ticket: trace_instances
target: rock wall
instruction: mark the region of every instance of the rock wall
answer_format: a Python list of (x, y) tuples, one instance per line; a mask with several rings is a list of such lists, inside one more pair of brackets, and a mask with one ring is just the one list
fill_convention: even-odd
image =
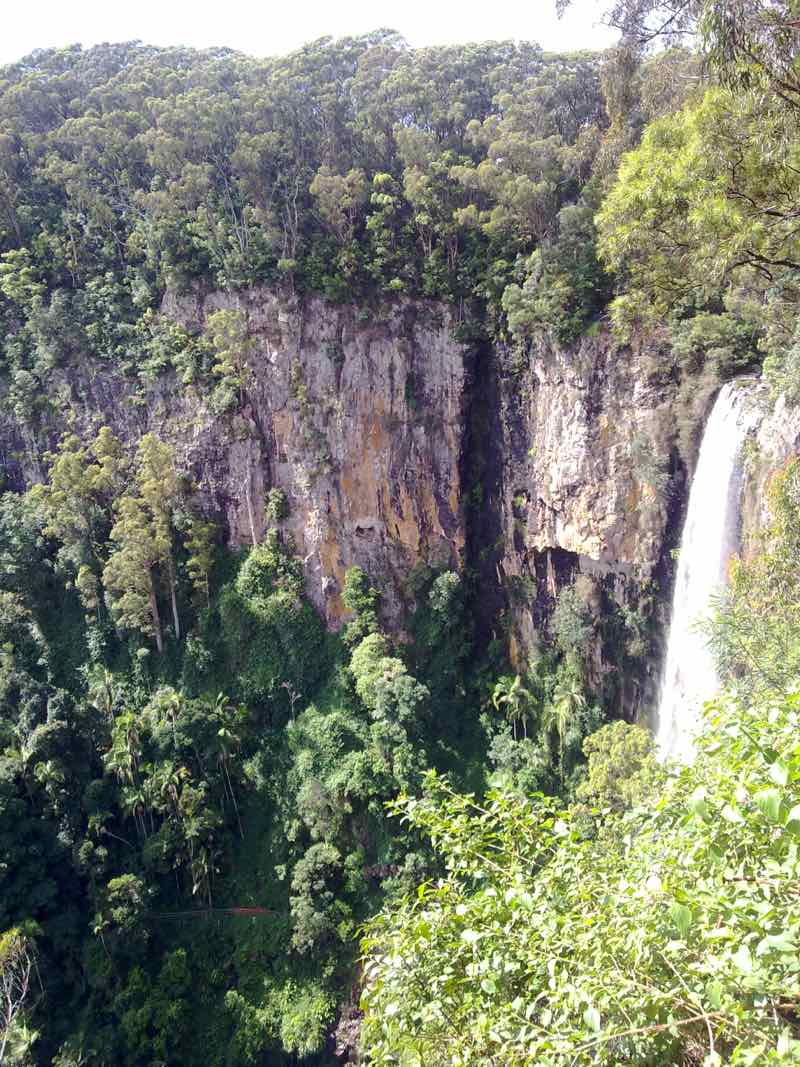
[[(686, 442), (686, 404), (665, 339), (653, 334), (621, 349), (603, 329), (568, 350), (541, 339), (524, 353), (498, 345), (465, 346), (455, 341), (453, 313), (442, 305), (398, 298), (373, 308), (327, 305), (317, 297), (301, 301), (260, 287), (234, 295), (197, 289), (165, 297), (162, 313), (192, 329), (201, 329), (211, 312), (236, 307), (247, 314), (251, 339), (245, 406), (235, 414), (213, 415), (206, 390), (181, 385), (170, 370), (148, 385), (134, 381), (104, 363), (82, 360), (53, 371), (46, 390), (52, 402), (33, 429), (0, 415), (0, 465), (8, 484), (18, 487), (43, 478), (43, 456), (68, 425), (87, 437), (105, 423), (132, 445), (150, 428), (174, 443), (180, 464), (193, 480), (198, 504), (222, 522), (232, 545), (258, 542), (265, 530), (264, 502), (270, 487), (282, 488), (290, 501), (286, 523), (305, 562), (308, 592), (331, 626), (338, 626), (346, 613), (340, 596), (346, 568), (357, 563), (382, 585), (388, 625), (401, 625), (407, 573), (417, 561), (468, 569), (479, 578), (479, 634), (507, 637), (514, 663), (521, 669), (533, 654), (560, 591), (577, 578), (596, 619), (598, 638), (591, 652), (592, 671), (609, 707), (630, 717), (646, 713), (655, 701), (672, 582), (672, 550), (678, 543), (688, 475), (679, 454), (680, 417)], [(781, 405), (761, 423), (744, 516), (751, 529), (762, 521), (767, 474), (800, 444), (800, 418)], [(693, 397), (695, 423), (712, 396)]]
[(761, 415), (746, 451), (743, 490), (741, 538), (744, 554), (752, 553), (757, 548), (759, 532), (769, 520), (768, 489), (770, 480), (774, 472), (782, 467), (790, 457), (800, 455), (800, 409), (790, 407), (781, 396), (774, 405), (771, 401), (765, 385), (756, 385), (753, 389), (752, 402), (760, 408)]
[(185, 325), (200, 327), (208, 315), (221, 308), (240, 307), (247, 313), (254, 350), (251, 360), (247, 404), (235, 423), (222, 490), (231, 540), (241, 544), (263, 536), (265, 492), (274, 486), (285, 490), (291, 505), (287, 523), (305, 563), (309, 593), (331, 624), (336, 625), (345, 611), (340, 596), (345, 569), (356, 563), (383, 582), (389, 618), (399, 618), (404, 577), (419, 558), (457, 567), (464, 544), (460, 474), (465, 376), (464, 352), (452, 338), (454, 325), (446, 308), (400, 300), (373, 311), (327, 306), (320, 299), (289, 303), (262, 289), (233, 298), (217, 293), (169, 297), (162, 310)]
[[(504, 429), (501, 510), (505, 539), (496, 565), (509, 593), (512, 653), (522, 661), (536, 645), (560, 590), (582, 574), (581, 589), (600, 624), (617, 614), (619, 625), (604, 630), (591, 651), (595, 679), (620, 712), (632, 717), (653, 699), (660, 663), (664, 607), (658, 589), (669, 584), (671, 569), (670, 549), (675, 543), (683, 503), (685, 472), (677, 454), (675, 412), (677, 384), (671, 373), (672, 361), (660, 338), (652, 336), (621, 349), (606, 331), (600, 331), (567, 351), (543, 339), (532, 347), (526, 358), (503, 352), (502, 425)], [(636, 633), (618, 633), (637, 611), (655, 639), (645, 649)], [(630, 647), (630, 655), (621, 654), (614, 644)]]
[(32, 431), (7, 418), (0, 424), (0, 457), (8, 484), (22, 486), (43, 477), (42, 457), (69, 424), (86, 437), (105, 423), (131, 444), (150, 428), (175, 445), (180, 466), (192, 476), (202, 508), (221, 519), (234, 546), (258, 541), (265, 531), (264, 496), (273, 485), (286, 491), (291, 506), (286, 523), (305, 562), (309, 595), (334, 627), (345, 612), (340, 595), (345, 568), (357, 563), (383, 582), (389, 622), (401, 616), (404, 577), (420, 557), (446, 565), (459, 566), (464, 543), (460, 478), (465, 389), (464, 351), (454, 340), (450, 312), (437, 304), (395, 300), (375, 310), (328, 306), (315, 298), (302, 303), (259, 288), (233, 296), (199, 289), (165, 297), (162, 313), (191, 328), (201, 328), (208, 315), (222, 308), (240, 308), (247, 314), (253, 345), (249, 360), (247, 403), (237, 415), (213, 415), (203, 392), (180, 384), (171, 371), (145, 387), (103, 364), (86, 361), (55, 370), (47, 392), (60, 399)]

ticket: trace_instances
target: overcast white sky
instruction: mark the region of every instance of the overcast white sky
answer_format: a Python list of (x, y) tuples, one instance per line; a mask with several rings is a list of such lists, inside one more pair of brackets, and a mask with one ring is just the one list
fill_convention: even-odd
[(226, 45), (257, 56), (282, 54), (323, 35), (344, 36), (368, 31), (383, 26), (398, 30), (413, 46), (507, 39), (535, 40), (548, 50), (606, 47), (615, 37), (598, 23), (603, 0), (573, 0), (573, 7), (560, 22), (555, 16), (555, 0), (398, 0), (386, 4), (376, 0), (268, 0), (104, 0), (5, 0), (0, 41), (0, 64), (15, 61), (36, 48), (137, 39), (157, 45), (183, 44), (198, 47)]

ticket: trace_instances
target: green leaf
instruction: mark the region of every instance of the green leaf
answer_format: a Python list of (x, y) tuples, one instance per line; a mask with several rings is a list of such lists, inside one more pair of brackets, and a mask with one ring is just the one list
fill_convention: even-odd
[(692, 923), (692, 911), (686, 906), (677, 902), (673, 902), (670, 907), (670, 917), (683, 938), (685, 938)]
[(759, 809), (771, 822), (776, 823), (779, 821), (781, 798), (779, 791), (775, 788), (770, 787), (761, 790), (755, 794), (753, 799)]
[(720, 982), (716, 980), (711, 980), (706, 987), (706, 995), (709, 1005), (716, 1010), (720, 1009), (721, 1005), (722, 990), (722, 986)]
[(752, 958), (749, 949), (746, 945), (742, 944), (732, 958), (732, 961), (738, 970), (745, 974), (751, 973), (753, 968)]
[(728, 803), (723, 808), (721, 813), (723, 818), (727, 821), (736, 824), (740, 824), (746, 822), (740, 811)]
[(700, 786), (689, 797), (688, 805), (690, 812), (706, 821), (709, 817), (709, 810), (706, 801), (706, 791), (704, 787)]
[(775, 951), (781, 953), (793, 953), (796, 949), (796, 945), (794, 941), (788, 933), (784, 932), (776, 935), (767, 935), (760, 941), (756, 949), (756, 956), (760, 957), (771, 951)]
[(779, 761), (772, 764), (769, 769), (769, 773), (770, 777), (777, 785), (782, 787), (786, 785), (789, 777), (789, 769), (781, 762)]

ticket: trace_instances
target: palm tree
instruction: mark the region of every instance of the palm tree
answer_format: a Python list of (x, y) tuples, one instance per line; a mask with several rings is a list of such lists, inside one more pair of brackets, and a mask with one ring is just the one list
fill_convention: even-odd
[(223, 781), (226, 785), (228, 793), (234, 808), (241, 838), (244, 837), (242, 824), (238, 805), (230, 776), (229, 763), (231, 753), (239, 747), (240, 739), (224, 722), (217, 732), (218, 757), (217, 761), (223, 772)]
[(119, 695), (119, 689), (114, 674), (106, 668), (98, 666), (87, 674), (88, 694), (89, 704), (102, 714), (109, 723), (113, 718), (113, 711)]
[(495, 685), (492, 697), (492, 702), (496, 710), (500, 711), (504, 706), (507, 719), (512, 724), (513, 738), (517, 741), (517, 724), (520, 720), (523, 725), (523, 736), (527, 739), (527, 721), (532, 701), (532, 694), (522, 686), (521, 676), (517, 675), (513, 680), (506, 676), (502, 677)]
[(133, 817), (138, 832), (145, 838), (147, 837), (145, 814), (147, 810), (147, 794), (141, 785), (130, 785), (122, 787), (120, 798), (121, 807), (124, 814)]
[(546, 734), (555, 733), (558, 739), (559, 751), (559, 770), (562, 787), (564, 779), (564, 759), (565, 741), (568, 729), (575, 715), (586, 706), (586, 700), (580, 668), (575, 663), (566, 663), (566, 669), (560, 672), (554, 691), (552, 700), (545, 707), (543, 717), (543, 727)]

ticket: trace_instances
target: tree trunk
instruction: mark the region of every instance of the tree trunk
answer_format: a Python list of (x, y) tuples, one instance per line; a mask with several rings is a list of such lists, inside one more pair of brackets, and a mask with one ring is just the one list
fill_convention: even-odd
[(159, 654), (163, 654), (163, 640), (160, 616), (158, 607), (156, 594), (152, 574), (150, 574), (150, 606), (157, 649)]
[(171, 603), (175, 632), (176, 640), (180, 642), (181, 636), (181, 630), (177, 604), (176, 591), (176, 580), (174, 563), (171, 552), (167, 559), (168, 569), (168, 577), (170, 589)]

